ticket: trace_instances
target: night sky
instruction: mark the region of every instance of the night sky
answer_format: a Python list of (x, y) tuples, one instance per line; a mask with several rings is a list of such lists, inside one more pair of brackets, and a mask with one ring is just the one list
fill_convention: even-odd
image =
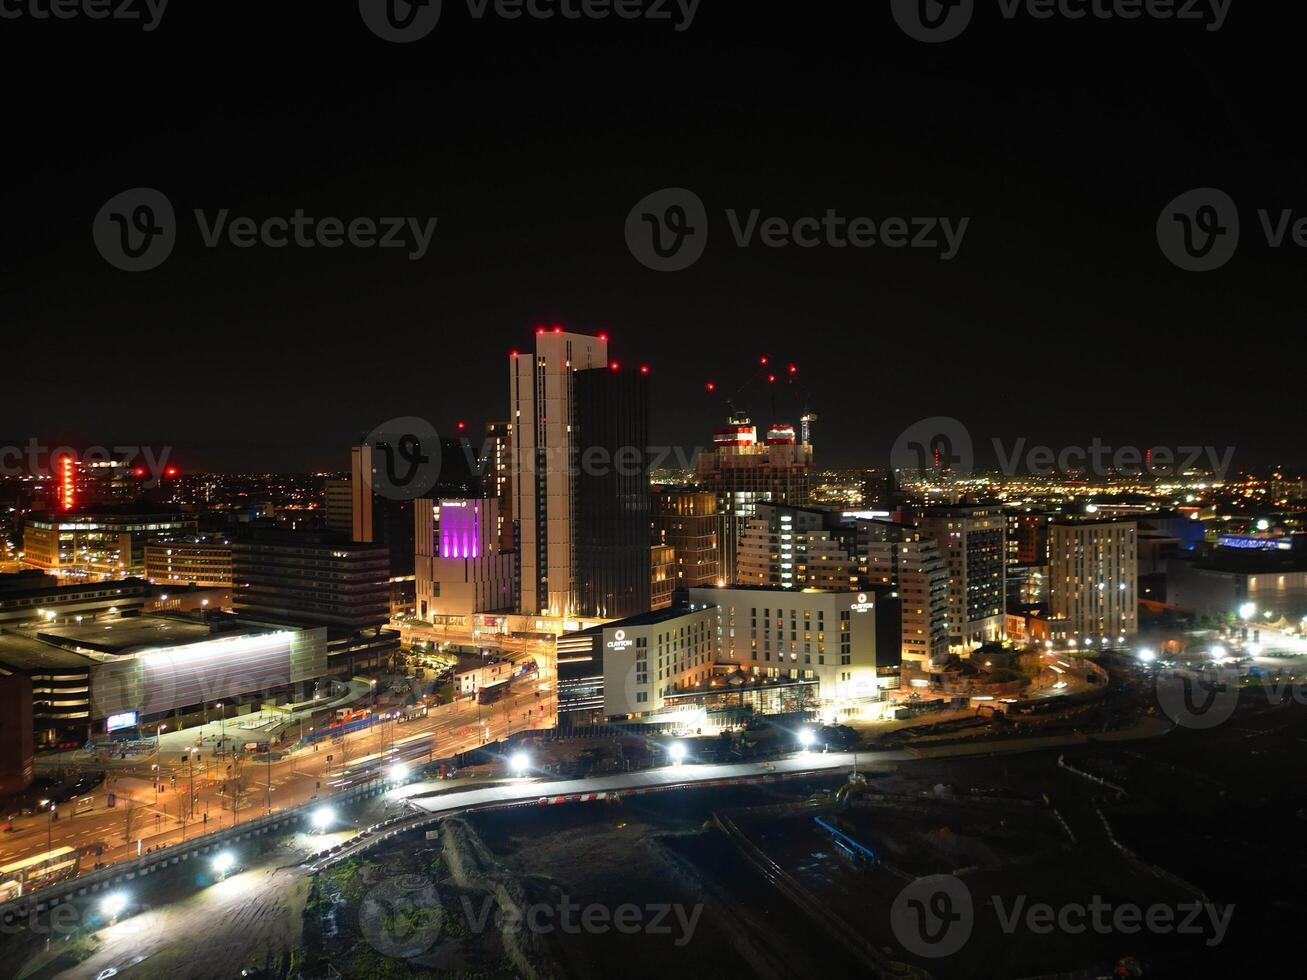
[[(973, 23), (958, 40), (926, 45), (900, 31), (885, 4), (703, 2), (687, 31), (668, 22), (472, 19), (464, 2), (447, 2), (436, 30), (415, 44), (389, 44), (368, 31), (353, 0), (171, 4), (153, 32), (129, 21), (0, 19), (7, 167), (0, 305), (3, 440), (176, 446), (173, 460), (192, 470), (346, 468), (350, 441), (392, 416), (422, 415), (443, 432), (507, 415), (507, 353), (530, 347), (537, 322), (611, 335), (614, 357), (652, 366), (655, 442), (703, 447), (727, 411), (722, 395), (742, 386), (761, 354), (800, 365), (819, 464), (883, 464), (898, 432), (924, 415), (956, 415), (983, 445), (993, 436), (1052, 444), (1237, 445), (1236, 465), (1304, 461), (1300, 422), (1304, 248), (1266, 246), (1256, 209), (1307, 211), (1301, 108), (1302, 27), (1278, 4), (1234, 0), (1219, 32), (1193, 22), (1003, 19), (997, 0), (978, 0)], [(951, 262), (928, 250), (735, 247), (724, 211), (757, 209), (764, 216), (969, 217), (966, 238)], [(244, 216), (438, 217), (429, 252), (417, 262), (402, 249), (204, 248), (194, 209)], [(1161, 255), (1154, 229), (1163, 206), (1185, 190), (1223, 188), (1239, 205), (1243, 238), (1233, 261), (1214, 273), (1183, 273)], [(683, 272), (655, 273), (635, 261), (622, 234), (628, 212), (644, 196), (664, 187), (689, 187), (706, 202), (710, 238), (702, 260)], [(92, 221), (111, 196), (141, 186), (162, 190), (179, 214), (176, 250), (159, 268), (133, 275), (109, 266), (92, 243)], [(754, 384), (739, 399), (762, 423), (771, 419), (770, 397)], [(778, 416), (795, 421), (797, 398), (780, 390)]]

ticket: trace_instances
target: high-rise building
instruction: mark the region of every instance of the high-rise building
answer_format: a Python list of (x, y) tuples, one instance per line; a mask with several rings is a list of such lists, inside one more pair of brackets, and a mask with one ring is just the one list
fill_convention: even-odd
[(746, 518), (737, 543), (737, 562), (734, 581), (738, 585), (793, 589), (812, 588), (845, 590), (862, 588), (859, 563), (848, 539), (848, 527), (842, 526), (839, 512), (758, 502), (753, 516)]
[(572, 528), (575, 564), (576, 609), (580, 615), (611, 618), (639, 615), (650, 610), (650, 515), (649, 397), (647, 368), (623, 368), (615, 363), (606, 369), (577, 371), (574, 375), (574, 444), (578, 451), (574, 484), (575, 518)]
[(1027, 511), (1008, 511), (1007, 516), (1007, 559), (1009, 565), (1047, 565), (1050, 515), (1044, 513)]
[(899, 502), (897, 477), (892, 469), (872, 469), (865, 472), (863, 488), (863, 507), (868, 510), (893, 513), (898, 508)]
[(923, 532), (937, 542), (948, 571), (948, 640), (950, 647), (960, 652), (967, 652), (985, 643), (1001, 640), (1005, 631), (1006, 519), (999, 505), (961, 505), (925, 508), (919, 521)]
[(653, 525), (653, 540), (655, 544), (665, 544), (674, 548), (676, 565), (676, 589), (725, 584), (719, 563), (717, 498), (714, 492), (695, 488), (657, 487), (652, 491)]
[(756, 516), (748, 520), (740, 542), (737, 580), (739, 584), (794, 589), (857, 589), (898, 590), (902, 608), (901, 656), (906, 660), (939, 663), (947, 656), (948, 574), (936, 542), (916, 528), (837, 511), (758, 504)]
[(499, 548), (505, 551), (516, 550), (514, 534), (512, 480), (512, 422), (487, 422), (484, 468), (484, 486), (487, 493), (498, 501), (497, 533), (499, 537)]
[(798, 440), (793, 425), (776, 424), (768, 428), (764, 442), (759, 440), (757, 427), (744, 415), (735, 414), (728, 425), (714, 435), (714, 450), (699, 453), (698, 479), (718, 500), (719, 527), (718, 538), (720, 561), (723, 573), (733, 575), (737, 561), (738, 542), (746, 521), (753, 516), (757, 505), (765, 502), (803, 506), (809, 504), (813, 456), (812, 445)]
[(936, 541), (916, 528), (887, 522), (856, 521), (859, 531), (857, 551), (864, 563), (863, 580), (870, 587), (895, 586), (899, 592), (902, 612), (901, 658), (920, 666), (943, 663), (948, 653), (948, 571)]
[(515, 554), (499, 547), (498, 501), (494, 498), (469, 499), (433, 501), (421, 498), (415, 501), (417, 524), (416, 585), (417, 617), (438, 625), (471, 630), (475, 613), (515, 610), (517, 604)]
[(668, 608), (672, 605), (674, 593), (677, 587), (675, 550), (671, 546), (663, 544), (652, 544), (650, 548), (650, 609), (655, 610)]
[(327, 530), (338, 533), (353, 534), (353, 511), (352, 480), (348, 478), (343, 479), (327, 479), (324, 484), (324, 525)]
[(351, 497), (351, 537), (354, 542), (384, 545), (390, 554), (390, 575), (395, 578), (413, 575), (414, 549), (414, 522), (412, 501), (392, 499), (375, 492), (373, 478), (379, 459), (379, 450), (377, 446), (361, 445), (352, 448)]
[[(575, 379), (577, 373), (608, 368), (606, 337), (574, 334), (558, 328), (537, 330), (535, 353), (512, 353), (509, 368), (512, 438), (510, 446), (512, 514), (518, 526), (521, 610), (526, 614), (571, 615), (578, 607), (575, 547), (577, 461)], [(647, 553), (642, 560), (647, 578)]]
[(1050, 628), (1054, 639), (1105, 640), (1111, 642), (1137, 634), (1138, 573), (1137, 560), (1137, 524), (1129, 521), (1067, 521), (1052, 524), (1050, 538)]
[(576, 468), (574, 376), (577, 372), (607, 368), (607, 339), (538, 328), (535, 355), (514, 353), (510, 360), (510, 403), (512, 407), (512, 511), (518, 526), (521, 608), (525, 613), (571, 614), (578, 608), (574, 544)]

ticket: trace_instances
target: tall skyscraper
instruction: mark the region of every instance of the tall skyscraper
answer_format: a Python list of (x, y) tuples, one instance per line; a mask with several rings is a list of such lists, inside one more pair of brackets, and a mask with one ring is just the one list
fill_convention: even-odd
[(515, 550), (512, 483), (512, 422), (487, 422), (484, 468), (484, 491), (498, 501), (497, 532), (501, 551)]
[(936, 541), (948, 569), (948, 639), (950, 647), (965, 652), (984, 643), (1001, 640), (1006, 628), (1005, 570), (1006, 566), (1006, 518), (1000, 506), (996, 504), (932, 507), (924, 509), (920, 522), (921, 530)]
[(760, 442), (757, 428), (747, 416), (736, 413), (726, 428), (717, 431), (714, 438), (714, 450), (700, 453), (698, 467), (699, 480), (717, 495), (719, 518), (719, 547), (721, 567), (724, 574), (734, 575), (737, 561), (738, 542), (746, 521), (754, 515), (757, 504), (765, 502), (803, 506), (809, 503), (813, 455), (812, 445), (799, 441), (792, 425), (774, 424), (767, 431), (765, 441)]
[[(514, 352), (510, 357), (509, 372), (512, 435), (512, 514), (518, 525), (521, 610), (529, 614), (566, 615), (578, 610), (575, 545), (577, 463), (575, 381), (576, 373), (608, 368), (607, 338), (568, 333), (558, 328), (537, 330), (535, 354)], [(642, 563), (647, 580), (648, 561), (646, 524)]]
[(623, 368), (615, 363), (607, 369), (577, 371), (574, 375), (574, 438), (577, 449), (577, 471), (574, 476), (575, 516), (573, 531), (577, 609), (584, 616), (621, 618), (649, 612), (651, 601), (649, 409), (647, 368)]
[(1137, 526), (1134, 522), (1094, 521), (1060, 521), (1052, 525), (1049, 542), (1050, 560), (1050, 628), (1055, 639), (1105, 639), (1115, 643), (1120, 636), (1131, 637), (1137, 632)]

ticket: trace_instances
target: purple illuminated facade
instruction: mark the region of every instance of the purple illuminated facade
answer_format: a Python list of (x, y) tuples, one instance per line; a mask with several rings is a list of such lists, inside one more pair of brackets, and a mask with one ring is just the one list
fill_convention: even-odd
[(500, 523), (497, 498), (415, 500), (416, 542), (415, 591), (419, 618), (440, 625), (470, 627), (473, 615), (480, 612), (496, 612), (514, 609), (517, 601), (516, 572), (516, 554), (499, 548)]
[(483, 517), (481, 500), (440, 501), (439, 534), (439, 553), (441, 558), (478, 558), (483, 553), (484, 545), (482, 538)]

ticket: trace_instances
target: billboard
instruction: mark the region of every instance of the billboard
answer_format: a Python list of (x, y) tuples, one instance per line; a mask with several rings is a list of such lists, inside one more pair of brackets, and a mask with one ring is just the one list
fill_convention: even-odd
[(109, 733), (124, 729), (136, 727), (138, 723), (138, 712), (134, 711), (129, 711), (123, 713), (115, 714), (108, 717), (106, 724), (106, 731)]

